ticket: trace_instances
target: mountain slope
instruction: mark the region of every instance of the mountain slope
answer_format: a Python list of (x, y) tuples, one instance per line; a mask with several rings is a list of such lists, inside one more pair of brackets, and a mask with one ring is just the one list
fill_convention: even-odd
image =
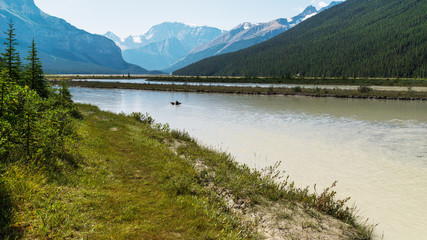
[[(123, 56), (126, 61), (133, 63), (148, 69), (162, 69), (170, 67), (175, 62), (183, 57), (192, 49), (199, 45), (204, 44), (221, 35), (224, 31), (216, 28), (204, 26), (192, 26), (176, 22), (167, 22), (153, 26), (145, 34), (137, 36), (129, 36), (123, 39), (121, 39), (109, 31), (103, 35), (114, 41), (123, 51)], [(153, 51), (155, 47), (157, 49)]]
[(138, 65), (148, 69), (163, 69), (167, 68), (177, 60), (183, 57), (191, 50), (184, 46), (181, 41), (176, 38), (170, 38), (170, 39), (148, 44), (148, 45), (135, 49), (129, 49), (123, 51), (123, 56), (127, 61)]
[[(126, 73), (130, 72), (139, 73), (147, 73), (149, 71), (128, 63), (123, 60), (120, 49), (110, 40), (102, 36), (91, 34), (76, 28), (65, 21), (61, 19), (47, 15), (43, 12), (35, 5), (33, 0), (0, 0), (0, 30), (5, 31), (8, 27), (8, 23), (12, 20), (16, 29), (16, 37), (19, 43), (17, 49), (21, 54), (23, 59), (33, 38), (35, 39), (40, 56), (44, 64), (45, 71), (49, 73)], [(4, 41), (5, 35), (0, 33), (0, 42)]]
[(416, 0), (347, 0), (347, 1), (311, 18), (286, 32), (270, 40), (239, 52), (213, 57), (199, 62), (177, 71), (173, 74), (186, 75), (250, 75), (273, 76), (282, 75), (288, 73), (306, 76), (360, 76), (383, 77), (427, 77), (427, 2)]
[(270, 22), (257, 24), (245, 23), (239, 25), (230, 31), (222, 35), (208, 43), (197, 47), (190, 52), (187, 56), (176, 63), (171, 68), (164, 70), (167, 72), (172, 72), (198, 61), (213, 56), (233, 52), (250, 47), (270, 39), (282, 33), (295, 26), (301, 22), (315, 15), (320, 12), (338, 4), (342, 2), (332, 2), (331, 4), (318, 11), (313, 6), (309, 6), (300, 14), (290, 19), (283, 18), (274, 20)]
[(175, 38), (179, 40), (186, 48), (191, 49), (199, 45), (210, 41), (225, 32), (216, 28), (205, 26), (192, 26), (177, 22), (166, 22), (161, 24), (153, 26), (148, 32), (141, 36), (138, 36), (143, 46), (152, 43), (163, 41), (171, 38)]

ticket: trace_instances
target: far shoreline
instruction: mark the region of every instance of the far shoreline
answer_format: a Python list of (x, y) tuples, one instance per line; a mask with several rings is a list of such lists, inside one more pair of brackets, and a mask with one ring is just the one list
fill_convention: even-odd
[(101, 79), (146, 79), (149, 81), (180, 82), (223, 83), (243, 83), (266, 84), (301, 84), (324, 85), (339, 85), (348, 86), (352, 85), (363, 86), (391, 86), (414, 87), (427, 87), (427, 79), (423, 78), (406, 78), (366, 77), (351, 78), (325, 77), (253, 77), (231, 76), (185, 76), (163, 75), (147, 75), (125, 74), (50, 74), (45, 76), (49, 80), (58, 80)]
[(356, 99), (371, 99), (417, 101), (427, 101), (427, 92), (403, 91), (386, 91), (374, 90), (367, 86), (360, 86), (358, 90), (333, 89), (317, 88), (312, 89), (310, 88), (297, 87), (289, 88), (276, 88), (272, 87), (268, 88), (262, 87), (215, 86), (197, 85), (185, 85), (163, 84), (146, 84), (130, 83), (108, 82), (80, 81), (60, 80), (51, 80), (51, 84), (59, 84), (64, 82), (71, 87), (97, 88), (102, 89), (122, 89), (137, 90), (156, 91), (179, 92), (202, 93), (216, 93), (231, 94), (254, 95), (266, 95), (289, 96), (323, 97), (345, 98)]

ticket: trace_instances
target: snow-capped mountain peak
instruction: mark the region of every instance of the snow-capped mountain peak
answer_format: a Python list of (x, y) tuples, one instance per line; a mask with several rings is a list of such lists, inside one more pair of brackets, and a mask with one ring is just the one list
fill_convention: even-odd
[(142, 40), (140, 36), (132, 36), (132, 39), (134, 43), (142, 43)]
[(333, 2), (328, 6), (323, 8), (318, 11), (315, 7), (311, 5), (306, 8), (299, 14), (291, 18), (281, 18), (265, 23), (255, 23), (245, 22), (237, 26), (228, 32), (225, 33), (208, 43), (198, 46), (191, 51), (187, 56), (176, 63), (169, 69), (166, 70), (171, 72), (175, 70), (208, 57), (240, 50), (241, 49), (246, 48), (269, 39), (293, 27), (303, 21), (317, 14), (321, 11), (325, 10), (339, 3), (340, 2)]
[[(204, 26), (198, 26), (193, 24), (189, 25), (183, 23), (175, 22), (166, 22), (159, 24), (152, 27), (145, 33), (140, 35), (135, 35), (126, 37), (124, 41), (120, 41), (113, 37), (109, 33), (103, 35), (115, 41), (117, 45), (123, 50), (128, 49), (134, 49), (142, 47), (147, 45), (151, 43), (159, 42), (173, 38), (176, 38), (189, 48), (193, 48), (196, 46), (207, 42), (222, 34), (224, 31), (216, 28)], [(117, 44), (117, 42), (121, 43)]]
[(144, 34), (129, 36), (126, 38), (121, 40), (113, 34), (109, 33), (103, 35), (115, 41), (116, 45), (122, 49), (124, 59), (134, 64), (143, 65), (148, 69), (153, 69), (166, 68), (187, 54), (192, 49), (199, 45), (204, 44), (210, 41), (224, 33), (224, 31), (213, 27), (192, 25), (176, 22), (165, 22), (152, 27)]
[[(166, 69), (174, 63), (173, 60), (176, 60), (175, 64), (169, 69), (171, 71), (187, 65), (207, 57), (235, 51), (246, 48), (269, 39), (289, 29), (303, 21), (315, 15), (319, 12), (337, 4), (337, 2), (333, 2), (328, 6), (323, 8), (318, 11), (315, 7), (311, 5), (306, 8), (299, 14), (291, 18), (281, 18), (265, 23), (259, 23), (245, 22), (238, 25), (229, 31), (223, 31), (215, 28), (177, 22), (166, 22), (156, 25), (151, 28), (144, 34), (128, 37), (123, 41), (113, 39), (116, 43), (123, 51), (124, 59), (132, 63), (138, 64), (145, 68), (152, 69), (163, 66)], [(178, 60), (174, 58), (181, 56)]]

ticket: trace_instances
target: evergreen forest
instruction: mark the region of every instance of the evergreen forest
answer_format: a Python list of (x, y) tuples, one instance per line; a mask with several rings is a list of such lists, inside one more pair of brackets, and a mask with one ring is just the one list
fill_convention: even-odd
[(286, 32), (270, 40), (247, 49), (206, 59), (175, 72), (176, 75), (209, 76), (283, 76), (326, 77), (383, 77), (392, 78), (407, 77), (412, 78), (427, 77), (427, 1), (415, 0), (348, 0), (343, 3), (319, 14), (303, 22)]

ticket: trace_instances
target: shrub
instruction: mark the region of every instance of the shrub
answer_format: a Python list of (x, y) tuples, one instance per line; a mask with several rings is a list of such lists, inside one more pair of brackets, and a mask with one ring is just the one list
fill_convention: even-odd
[(139, 112), (134, 112), (129, 115), (138, 121), (143, 123), (146, 124), (152, 125), (155, 121), (148, 113), (143, 114)]
[(302, 88), (298, 86), (296, 87), (295, 88), (294, 86), (293, 91), (298, 93), (302, 92)]
[(41, 98), (36, 91), (12, 83), (8, 88), (3, 90), (1, 94), (3, 95), (0, 122), (1, 122), (0, 135), (0, 155), (3, 160), (7, 159), (11, 160), (24, 157), (29, 160), (51, 159), (55, 157), (64, 155), (66, 151), (65, 147), (68, 142), (71, 141), (75, 132), (73, 121), (71, 115), (79, 116), (73, 105), (67, 99), (63, 99), (62, 95), (52, 92), (50, 98)]
[(361, 85), (360, 87), (359, 85), (358, 91), (361, 93), (367, 93), (373, 90), (372, 89), (372, 88), (368, 86)]

